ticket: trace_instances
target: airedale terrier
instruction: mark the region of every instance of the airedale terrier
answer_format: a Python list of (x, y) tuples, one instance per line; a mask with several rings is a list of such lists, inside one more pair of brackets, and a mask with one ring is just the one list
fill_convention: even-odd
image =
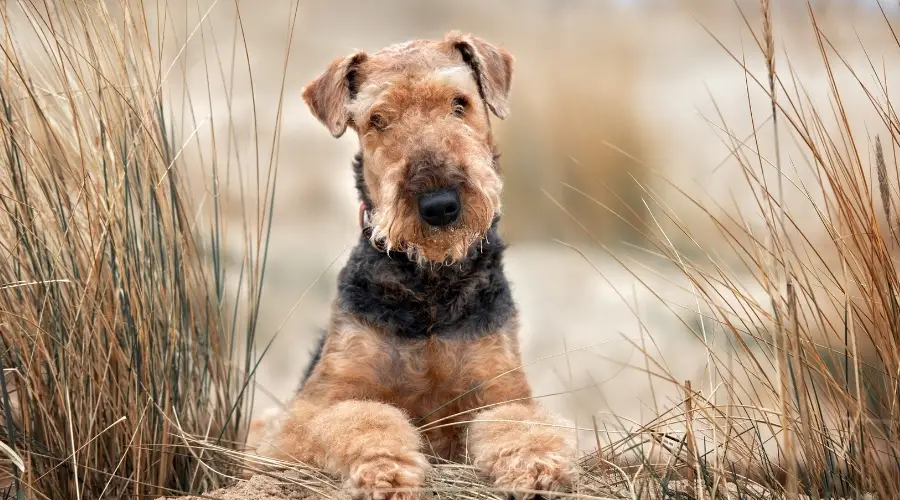
[(562, 491), (570, 485), (576, 470), (572, 428), (535, 402), (522, 368), (517, 335), (517, 314), (502, 264), (503, 245), (497, 230), (502, 186), (490, 115), (506, 116), (514, 58), (506, 51), (475, 37), (453, 31), (441, 40), (419, 40), (391, 46), (375, 53), (356, 52), (333, 61), (325, 72), (303, 89), (303, 97), (314, 115), (338, 138), (349, 127), (359, 135), (360, 148), (353, 165), (361, 202), (362, 237), (339, 276), (339, 294), (333, 306), (331, 322), (296, 397), (273, 425), (259, 452), (264, 455), (307, 463), (341, 475), (358, 499), (414, 499), (430, 466), (426, 454), (452, 460), (469, 460), (499, 487), (519, 497), (529, 497), (527, 490)]

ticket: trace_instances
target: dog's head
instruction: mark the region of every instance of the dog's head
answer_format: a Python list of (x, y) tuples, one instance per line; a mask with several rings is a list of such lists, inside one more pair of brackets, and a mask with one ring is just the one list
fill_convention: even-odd
[(420, 40), (392, 46), (372, 54), (357, 52), (333, 61), (325, 72), (303, 89), (303, 97), (315, 116), (338, 138), (349, 126), (359, 137), (363, 162), (362, 187), (370, 200), (372, 239), (389, 250), (406, 252), (411, 258), (420, 262), (455, 262), (465, 257), (470, 247), (484, 237), (500, 209), (501, 180), (496, 162), (489, 114), (502, 118), (507, 114), (513, 59), (508, 52), (475, 37), (453, 32), (441, 40)]

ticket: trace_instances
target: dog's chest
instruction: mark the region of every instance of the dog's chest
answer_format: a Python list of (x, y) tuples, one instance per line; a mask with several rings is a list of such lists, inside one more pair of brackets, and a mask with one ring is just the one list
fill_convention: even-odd
[(427, 438), (429, 451), (446, 458), (457, 457), (464, 449), (463, 437), (464, 426), (460, 423), (471, 420), (474, 414), (483, 404), (484, 381), (477, 375), (481, 372), (473, 364), (476, 354), (473, 350), (474, 346), (463, 341), (443, 340), (436, 336), (425, 340), (396, 346), (389, 378), (386, 382), (393, 396), (391, 403), (403, 408)]
[(308, 398), (331, 401), (362, 399), (381, 401), (404, 409), (413, 424), (424, 433), (435, 453), (448, 458), (459, 451), (465, 435), (465, 423), (475, 418), (478, 411), (487, 405), (529, 398), (530, 391), (523, 373), (513, 323), (509, 328), (477, 336), (448, 336), (433, 335), (423, 339), (398, 338), (357, 320), (344, 317), (328, 336), (321, 357), (302, 391)]
[(391, 355), (390, 367), (386, 372), (385, 385), (392, 389), (395, 404), (403, 408), (414, 418), (429, 420), (436, 415), (447, 415), (464, 411), (464, 406), (474, 403), (480, 393), (480, 382), (472, 378), (473, 373), (469, 369), (472, 358), (472, 345), (460, 340), (445, 340), (433, 335), (428, 339), (402, 342), (390, 346)]

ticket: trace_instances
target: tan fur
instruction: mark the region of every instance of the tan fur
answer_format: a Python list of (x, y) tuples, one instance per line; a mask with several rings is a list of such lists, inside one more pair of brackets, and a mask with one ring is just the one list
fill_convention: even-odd
[[(449, 459), (470, 459), (502, 488), (561, 490), (570, 484), (575, 469), (570, 427), (549, 415), (534, 401), (521, 365), (515, 318), (496, 332), (482, 332), (477, 336), (433, 336), (423, 339), (400, 339), (339, 308), (336, 301), (321, 357), (286, 413), (251, 428), (260, 454), (287, 460), (305, 462), (341, 475), (357, 499), (414, 499), (429, 467), (426, 454)], [(372, 202), (372, 240), (388, 249), (404, 251), (420, 263), (458, 261), (485, 235), (500, 210), (501, 181), (495, 159), (489, 111), (502, 118), (508, 111), (507, 101), (512, 73), (512, 55), (474, 37), (455, 32), (438, 41), (415, 41), (390, 47), (371, 55), (359, 52), (337, 60), (302, 92), (314, 115), (337, 137), (349, 126), (359, 134), (365, 185)], [(419, 195), (451, 185), (458, 190), (462, 207), (460, 218), (448, 227), (434, 228), (420, 221), (417, 202)]]

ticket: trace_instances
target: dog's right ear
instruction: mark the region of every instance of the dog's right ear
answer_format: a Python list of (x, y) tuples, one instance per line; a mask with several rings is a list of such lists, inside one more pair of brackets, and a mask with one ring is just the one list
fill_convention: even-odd
[(481, 94), (492, 111), (502, 120), (509, 112), (508, 98), (510, 91), (514, 60), (513, 56), (506, 50), (500, 47), (496, 47), (479, 38), (456, 31), (451, 31), (445, 38), (461, 55), (464, 62), (472, 69)]
[(314, 116), (328, 128), (334, 137), (340, 137), (346, 130), (350, 117), (348, 109), (348, 105), (357, 92), (359, 84), (358, 66), (368, 58), (366, 53), (358, 51), (350, 55), (334, 60), (326, 71), (302, 89), (302, 96)]

